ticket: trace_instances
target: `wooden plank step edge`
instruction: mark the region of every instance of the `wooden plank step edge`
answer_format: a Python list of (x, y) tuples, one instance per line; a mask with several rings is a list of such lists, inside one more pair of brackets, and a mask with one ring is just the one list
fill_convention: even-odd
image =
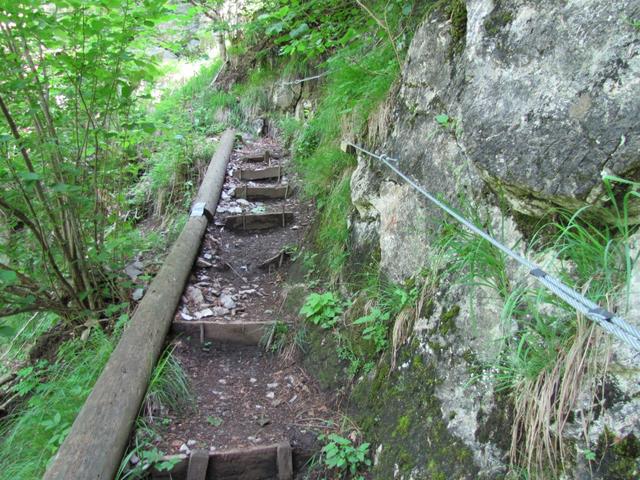
[(286, 199), (291, 197), (296, 189), (292, 185), (287, 184), (280, 186), (251, 186), (243, 185), (236, 188), (234, 194), (235, 198), (241, 198), (251, 200), (280, 199)]
[(191, 453), (189, 458), (187, 476), (187, 480), (206, 480), (206, 478), (209, 462), (209, 453), (207, 450), (197, 449)]
[[(280, 444), (211, 452), (207, 453), (207, 469), (206, 478), (220, 480), (229, 480), (241, 478), (254, 478), (258, 479), (273, 478), (280, 480), (293, 480), (293, 452), (289, 442), (284, 441)], [(168, 471), (160, 471), (152, 466), (150, 470), (152, 480), (192, 480), (189, 474), (194, 451), (190, 456), (183, 454), (163, 456), (161, 462), (174, 462), (173, 468)]]
[(171, 327), (174, 332), (192, 336), (196, 338), (200, 338), (201, 342), (208, 340), (217, 341), (227, 343), (255, 346), (259, 344), (269, 327), (273, 325), (274, 321), (256, 322), (207, 321), (205, 320), (192, 321), (174, 320)]
[(263, 162), (261, 161), (268, 162), (272, 157), (271, 153), (268, 149), (263, 152), (259, 152), (251, 154), (247, 154), (240, 157), (239, 161), (254, 162)]
[[(239, 169), (237, 172), (237, 178), (240, 180), (258, 180), (274, 178), (282, 178), (284, 171), (283, 167), (280, 165), (277, 166), (269, 167), (262, 169)], [(236, 176), (235, 172), (233, 176)]]
[(226, 228), (238, 230), (260, 230), (286, 226), (292, 222), (294, 218), (293, 212), (282, 211), (284, 212), (278, 212), (258, 214), (246, 214), (230, 216), (225, 218), (224, 223)]

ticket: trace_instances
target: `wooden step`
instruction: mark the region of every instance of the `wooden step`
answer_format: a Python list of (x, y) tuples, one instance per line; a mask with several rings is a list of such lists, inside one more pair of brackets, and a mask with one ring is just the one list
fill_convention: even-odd
[(271, 267), (280, 268), (285, 261), (292, 255), (287, 251), (283, 249), (274, 256), (266, 260), (259, 265), (258, 264), (258, 268), (263, 269), (271, 269)]
[(252, 163), (261, 162), (268, 162), (272, 158), (270, 150), (265, 150), (267, 151), (248, 154), (241, 157), (240, 156), (240, 160), (243, 161)]
[(275, 178), (280, 179), (284, 173), (284, 169), (280, 166), (275, 166), (262, 169), (242, 169), (238, 170), (236, 175), (239, 180), (258, 180)]
[(226, 217), (225, 222), (225, 227), (235, 230), (260, 230), (278, 227), (283, 227), (289, 224), (293, 221), (294, 216), (292, 212), (279, 212), (275, 213), (253, 214), (245, 214)]
[[(153, 466), (150, 471), (152, 480), (183, 480), (187, 479), (200, 480), (265, 480), (269, 479), (288, 480), (293, 480), (293, 453), (289, 442), (283, 442), (279, 444), (245, 448), (209, 453), (206, 468), (200, 463), (197, 470), (190, 468), (190, 457), (184, 454), (165, 456), (162, 460), (176, 463), (170, 471), (159, 471)], [(203, 455), (199, 453), (199, 458)]]
[(192, 321), (175, 320), (172, 324), (172, 331), (176, 333), (181, 333), (195, 338), (199, 338), (202, 342), (207, 341), (214, 341), (246, 345), (259, 345), (260, 341), (264, 335), (266, 330), (271, 326), (273, 322), (255, 322), (227, 321), (223, 320), (219, 321), (196, 320)]
[(251, 200), (285, 199), (290, 197), (293, 194), (294, 188), (288, 185), (278, 186), (251, 187), (244, 184), (243, 186), (237, 187), (234, 194), (236, 198), (241, 198)]

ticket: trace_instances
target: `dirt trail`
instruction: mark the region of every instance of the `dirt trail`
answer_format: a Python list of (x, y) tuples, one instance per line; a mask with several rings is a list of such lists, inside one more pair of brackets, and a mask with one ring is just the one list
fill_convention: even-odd
[[(175, 345), (174, 353), (190, 380), (195, 402), (193, 408), (183, 412), (168, 412), (169, 424), (163, 432), (158, 447), (167, 454), (186, 453), (196, 448), (217, 451), (289, 441), (294, 450), (309, 452), (315, 448), (317, 432), (335, 415), (327, 405), (328, 401), (295, 360), (285, 359), (266, 352), (261, 346), (222, 342), (207, 338), (195, 323), (238, 324), (284, 320), (280, 312), (284, 276), (282, 268), (287, 257), (277, 257), (286, 248), (300, 243), (313, 213), (311, 203), (300, 201), (295, 194), (287, 199), (253, 201), (235, 198), (234, 192), (243, 186), (286, 185), (293, 189), (290, 174), (278, 179), (250, 182), (239, 180), (238, 169), (263, 169), (270, 165), (266, 162), (251, 162), (241, 159), (248, 154), (269, 150), (277, 159), (268, 160), (271, 166), (282, 166), (287, 173), (287, 154), (274, 139), (262, 138), (254, 141), (238, 144), (229, 164), (222, 197), (214, 219), (207, 231), (195, 266), (176, 313), (174, 325), (183, 325), (185, 333), (175, 335), (170, 342)], [(244, 214), (280, 213), (293, 212), (293, 222), (264, 230), (232, 230), (224, 226), (228, 217)], [(276, 258), (272, 265), (261, 268), (262, 263), (271, 258)]]

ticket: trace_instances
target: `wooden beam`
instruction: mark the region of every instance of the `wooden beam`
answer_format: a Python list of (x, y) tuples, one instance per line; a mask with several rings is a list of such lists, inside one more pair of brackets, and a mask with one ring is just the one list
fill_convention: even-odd
[(197, 338), (200, 336), (203, 340), (212, 340), (227, 343), (232, 343), (246, 345), (258, 345), (268, 327), (274, 322), (253, 322), (231, 321), (180, 321), (173, 321), (172, 328), (173, 332), (182, 333)]
[(207, 473), (209, 461), (209, 451), (200, 449), (192, 451), (189, 459), (187, 475), (187, 480), (206, 480)]
[(284, 199), (291, 197), (294, 191), (294, 188), (288, 185), (278, 186), (266, 186), (252, 187), (245, 185), (236, 188), (234, 194), (236, 198), (242, 198), (250, 200)]
[(293, 468), (292, 451), (291, 446), (289, 442), (283, 442), (277, 446), (277, 458), (278, 480), (293, 480)]
[(273, 228), (281, 226), (283, 227), (291, 223), (294, 217), (292, 212), (281, 212), (277, 213), (253, 214), (246, 214), (226, 217), (225, 222), (226, 227), (233, 230), (260, 230)]
[[(152, 371), (161, 352), (176, 309), (200, 246), (208, 221), (205, 215), (190, 217), (134, 314), (91, 392), (75, 420), (67, 437), (52, 460), (43, 478), (47, 480), (75, 480), (79, 479), (108, 480), (115, 476), (147, 388)], [(221, 191), (227, 164), (233, 148), (234, 132), (230, 130), (224, 134), (216, 152), (212, 159), (197, 196), (197, 201), (204, 202), (208, 211), (215, 212)]]
[(252, 163), (259, 162), (268, 162), (272, 157), (270, 152), (271, 151), (267, 150), (261, 153), (249, 154), (241, 157), (240, 160)]
[[(209, 454), (209, 459), (206, 480), (272, 480), (278, 477), (278, 445), (273, 445), (243, 448), (219, 452), (213, 452)], [(177, 460), (176, 464), (171, 471), (158, 471), (152, 467), (150, 472), (152, 480), (182, 480), (186, 478), (189, 460), (183, 455), (167, 456), (162, 460)]]
[(262, 169), (241, 169), (237, 171), (237, 176), (239, 180), (258, 180), (276, 178), (281, 178), (284, 173), (284, 169), (280, 166), (275, 166)]
[(283, 249), (274, 256), (266, 260), (257, 266), (261, 269), (268, 269), (272, 266), (276, 266), (276, 268), (280, 268), (285, 260), (290, 257), (290, 253)]

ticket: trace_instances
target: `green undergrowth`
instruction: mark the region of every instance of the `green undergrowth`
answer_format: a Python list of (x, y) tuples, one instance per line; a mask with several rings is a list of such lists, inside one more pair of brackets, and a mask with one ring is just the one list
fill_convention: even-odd
[[(595, 387), (605, 382), (607, 350), (603, 335), (593, 322), (581, 316), (569, 305), (538, 284), (530, 282), (526, 271), (516, 274), (511, 260), (487, 242), (455, 224), (446, 223), (441, 231), (441, 250), (447, 266), (445, 271), (456, 282), (470, 287), (470, 299), (474, 298), (474, 290), (479, 287), (495, 295), (495, 302), (502, 305), (501, 321), (504, 333), (500, 356), (492, 363), (475, 366), (478, 378), (488, 375), (493, 378), (497, 392), (509, 398), (514, 412), (511, 460), (515, 471), (524, 469), (531, 478), (556, 477), (575, 460), (574, 450), (550, 424), (549, 418), (562, 425), (569, 421), (578, 391), (590, 391), (596, 400), (603, 392)], [(531, 256), (538, 261), (543, 269), (595, 302), (610, 310), (619, 307), (623, 317), (628, 302), (632, 268), (638, 262), (638, 253), (632, 250), (631, 237), (636, 230), (629, 222), (631, 201), (637, 198), (640, 184), (615, 177), (604, 177), (605, 202), (614, 221), (606, 224), (597, 221), (596, 206), (575, 211), (558, 210), (548, 213), (553, 220), (539, 226), (528, 246)], [(463, 212), (479, 226), (491, 231), (491, 221), (472, 212)], [(585, 452), (595, 449), (585, 432)], [(499, 240), (503, 240), (503, 231), (491, 232)]]
[(399, 72), (392, 48), (383, 46), (372, 50), (363, 42), (344, 49), (327, 60), (324, 65), (329, 71), (318, 108), (306, 122), (300, 124), (288, 119), (281, 122), (286, 136), (293, 144), (294, 163), (303, 181), (305, 195), (316, 200), (318, 211), (314, 241), (314, 250), (320, 254), (318, 262), (323, 274), (336, 280), (348, 259), (347, 243), (349, 237), (347, 222), (351, 210), (350, 193), (350, 175), (355, 165), (355, 158), (339, 150), (344, 135), (366, 135), (368, 118), (384, 100)]
[[(8, 480), (31, 480), (42, 476), (49, 460), (53, 456), (68, 433), (75, 418), (112, 352), (117, 335), (111, 338), (96, 328), (86, 341), (79, 340), (71, 340), (61, 346), (53, 364), (42, 361), (19, 372), (22, 381), (17, 386), (18, 391), (23, 392), (27, 399), (26, 404), (12, 416), (3, 420), (0, 429), (0, 478)], [(122, 326), (122, 322), (117, 327), (118, 331)]]
[(148, 131), (153, 133), (140, 149), (143, 161), (136, 165), (142, 178), (132, 193), (132, 205), (138, 208), (137, 217), (147, 216), (149, 207), (152, 213), (158, 216), (164, 216), (176, 210), (188, 210), (191, 199), (197, 188), (200, 178), (216, 148), (214, 137), (219, 134), (229, 125), (237, 124), (240, 118), (236, 100), (233, 95), (210, 88), (210, 84), (221, 65), (219, 61), (203, 68), (183, 85), (167, 90), (158, 103), (154, 105), (146, 123)]
[[(406, 333), (410, 330), (416, 315), (423, 313), (424, 308), (418, 304), (427, 284), (422, 274), (403, 283), (396, 283), (388, 280), (373, 270), (358, 280), (358, 287), (350, 285), (359, 292), (343, 299), (337, 292), (309, 293), (299, 311), (309, 325), (320, 329), (310, 329), (308, 343), (312, 351), (310, 356), (314, 357), (322, 348), (326, 362), (320, 362), (321, 368), (312, 367), (318, 375), (323, 386), (333, 385), (339, 378), (347, 382), (362, 374), (369, 374), (384, 356), (388, 355), (395, 361), (399, 349), (407, 339)], [(323, 343), (329, 336), (332, 340), (328, 346)]]
[(54, 327), (60, 321), (56, 314), (38, 312), (33, 314), (21, 314), (10, 317), (3, 320), (2, 331), (0, 334), (0, 376), (8, 369), (6, 365), (17, 362), (19, 363), (28, 360), (30, 350), (41, 336)]
[[(131, 291), (149, 281), (155, 267), (154, 259), (171, 244), (183, 227), (193, 192), (216, 147), (214, 139), (227, 125), (239, 124), (235, 96), (210, 89), (209, 85), (221, 63), (215, 63), (203, 68), (198, 74), (182, 85), (168, 89), (158, 102), (132, 113), (138, 128), (129, 132), (128, 154), (137, 159), (118, 173), (123, 189), (116, 194), (118, 207), (112, 214), (123, 221), (108, 226), (100, 250), (90, 250), (89, 255), (96, 256), (113, 272), (122, 272), (123, 267), (135, 257), (142, 257), (146, 270), (135, 285), (126, 277), (116, 277), (103, 285), (106, 302), (99, 314), (104, 331), (97, 327), (97, 319), (85, 318), (72, 333), (57, 325), (58, 317), (45, 313), (16, 315), (3, 320), (0, 336), (0, 375), (6, 369), (24, 365), (18, 372), (20, 380), (16, 388), (21, 401), (9, 417), (0, 420), (0, 478), (29, 480), (41, 477), (48, 462), (63, 440), (119, 338), (119, 333), (127, 317)], [(162, 397), (160, 388), (157, 395), (163, 405), (171, 401)], [(71, 339), (59, 346), (60, 338)], [(176, 386), (176, 376), (170, 382)]]

